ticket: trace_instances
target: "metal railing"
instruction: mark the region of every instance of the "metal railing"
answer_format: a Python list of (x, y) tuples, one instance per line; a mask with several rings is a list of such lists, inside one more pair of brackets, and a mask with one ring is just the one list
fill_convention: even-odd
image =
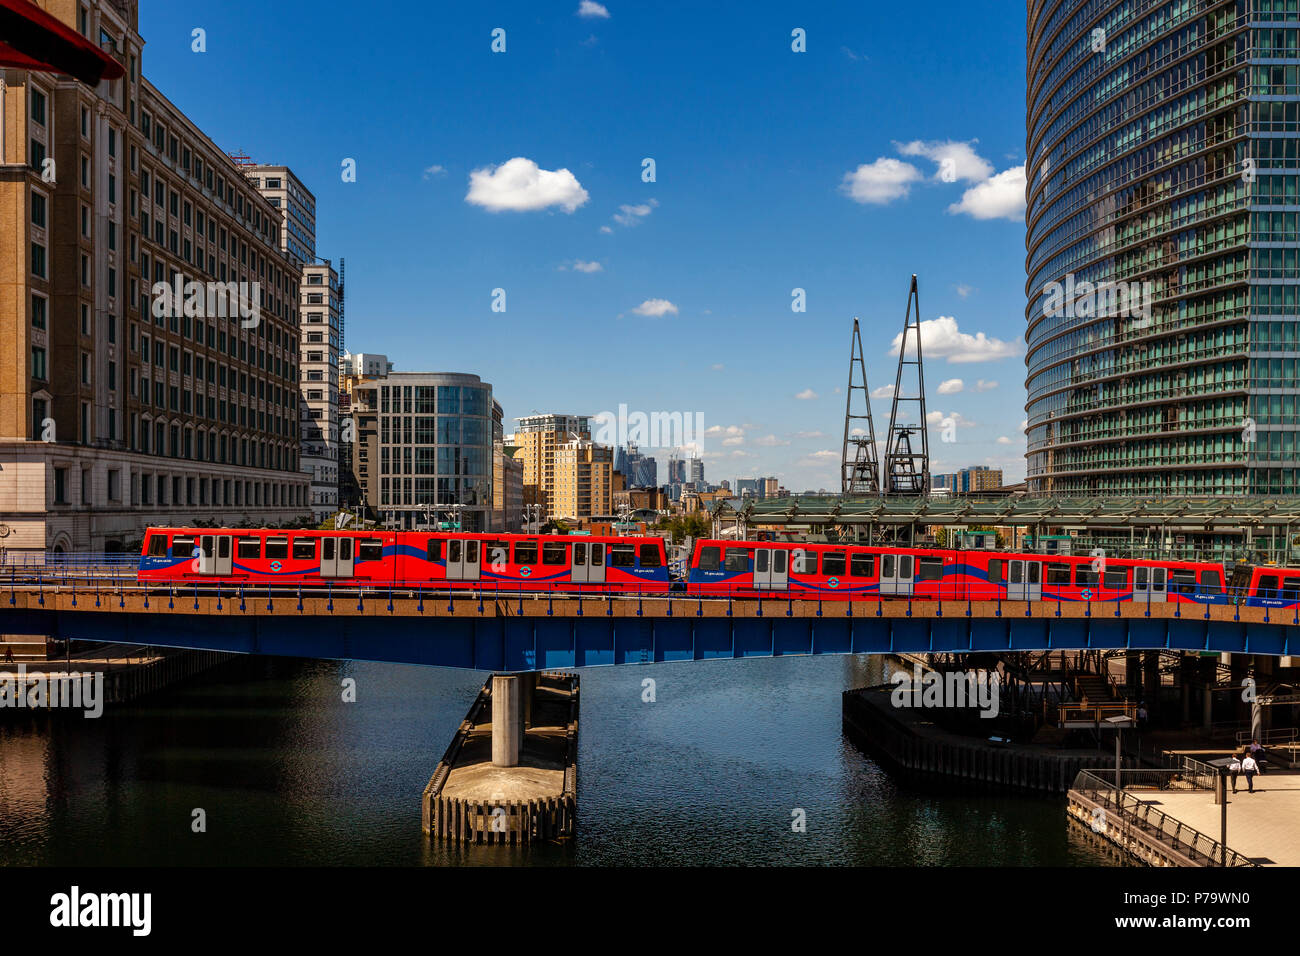
[(1147, 793), (1172, 790), (1204, 790), (1185, 770), (1120, 770), (1120, 787), (1105, 778), (1114, 776), (1114, 771), (1098, 769), (1079, 771), (1071, 788), (1114, 815), (1121, 825), (1181, 853), (1196, 865), (1207, 866), (1252, 867), (1258, 865), (1231, 848), (1225, 849), (1221, 843), (1167, 814), (1129, 790), (1134, 789)]

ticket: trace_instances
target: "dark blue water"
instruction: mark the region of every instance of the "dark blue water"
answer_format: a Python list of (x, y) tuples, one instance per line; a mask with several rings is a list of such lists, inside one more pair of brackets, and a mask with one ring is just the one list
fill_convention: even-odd
[[(101, 720), (6, 718), (0, 725), (0, 862), (7, 865), (516, 864), (711, 864), (1090, 865), (1108, 862), (1068, 829), (1062, 799), (1000, 796), (905, 786), (847, 741), (840, 727), (840, 692), (882, 680), (880, 659), (817, 657), (599, 668), (583, 671), (579, 771), (579, 837), (569, 845), (523, 849), (430, 845), (420, 830), (419, 796), (486, 674), (409, 666), (243, 658), (139, 704), (110, 708)], [(356, 678), (357, 702), (343, 703), (341, 681)], [(807, 832), (792, 831), (793, 811), (803, 810)], [(654, 679), (655, 702), (643, 701), (646, 678)], [(207, 832), (194, 832), (195, 810), (202, 810)]]

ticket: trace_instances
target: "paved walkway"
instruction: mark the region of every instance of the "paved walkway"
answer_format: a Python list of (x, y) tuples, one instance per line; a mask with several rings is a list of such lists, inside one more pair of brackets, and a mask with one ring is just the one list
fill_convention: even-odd
[[(1300, 866), (1300, 773), (1273, 772), (1255, 777), (1255, 793), (1246, 793), (1244, 775), (1238, 779), (1239, 792), (1235, 795), (1229, 794), (1228, 817), (1228, 846), (1261, 865)], [(1163, 791), (1158, 796), (1144, 802), (1152, 804), (1168, 815), (1200, 831), (1215, 841), (1219, 840), (1221, 807), (1213, 802), (1213, 794), (1208, 791)]]

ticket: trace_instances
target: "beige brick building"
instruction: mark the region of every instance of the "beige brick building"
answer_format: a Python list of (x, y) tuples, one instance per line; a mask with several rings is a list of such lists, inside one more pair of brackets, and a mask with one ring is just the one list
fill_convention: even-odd
[(517, 430), (507, 441), (518, 449), (516, 456), (523, 461), (523, 503), (540, 505), (546, 515), (556, 513), (555, 483), (556, 479), (555, 465), (557, 449), (562, 445), (577, 440), (590, 440), (589, 417), (559, 414), (539, 414), (520, 418)]
[(613, 449), (587, 440), (578, 440), (557, 447), (555, 451), (553, 512), (554, 517), (579, 519), (613, 514)]
[[(5, 69), (0, 105), (0, 391), (0, 550), (105, 551), (137, 541), (147, 525), (204, 520), (236, 525), (276, 523), (303, 515), (308, 509), (308, 478), (300, 470), (298, 419), (298, 273), (281, 249), (281, 216), (223, 151), (143, 77), (136, 0), (40, 0), (37, 5), (109, 50), (126, 68), (126, 76), (91, 88), (65, 77)], [(158, 289), (181, 290), (176, 302)]]

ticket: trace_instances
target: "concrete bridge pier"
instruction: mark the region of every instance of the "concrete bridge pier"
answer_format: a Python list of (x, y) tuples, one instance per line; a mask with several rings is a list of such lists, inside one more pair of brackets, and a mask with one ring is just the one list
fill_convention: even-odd
[(523, 711), (521, 707), (521, 680), (515, 675), (495, 675), (492, 680), (491, 702), (492, 712), (491, 750), (493, 767), (513, 767), (518, 765), (523, 728)]

